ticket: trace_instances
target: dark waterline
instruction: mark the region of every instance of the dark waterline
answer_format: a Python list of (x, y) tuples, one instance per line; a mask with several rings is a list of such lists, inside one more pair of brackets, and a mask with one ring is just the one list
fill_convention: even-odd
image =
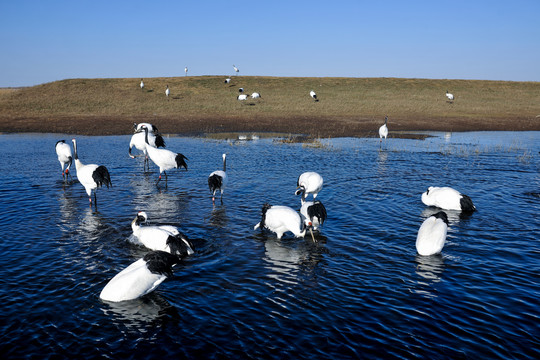
[[(0, 164), (0, 200), (2, 209), (1, 328), (3, 358), (247, 358), (302, 359), (325, 358), (536, 359), (540, 357), (539, 265), (540, 185), (539, 166), (540, 132), (483, 132), (443, 134), (424, 140), (388, 139), (380, 151), (378, 139), (332, 139), (317, 145), (280, 144), (268, 139), (253, 141), (220, 141), (186, 138), (167, 138), (167, 148), (187, 155), (189, 171), (170, 171), (168, 187), (156, 188), (157, 168), (152, 164), (152, 172), (144, 175), (142, 158), (130, 159), (127, 153), (130, 136), (77, 137), (80, 159), (85, 163), (99, 163), (109, 167), (114, 188), (98, 190), (99, 211), (90, 210), (84, 189), (79, 182), (63, 185), (54, 147), (56, 140), (72, 138), (55, 135), (0, 135), (3, 158)], [(129, 242), (131, 221), (139, 210), (147, 211), (151, 223), (178, 225), (197, 245), (197, 252), (175, 267), (175, 276), (162, 283), (156, 291), (137, 300), (114, 304), (101, 301), (98, 295), (111, 277), (148, 251)], [(253, 230), (264, 202), (299, 208), (300, 200), (294, 194), (298, 174), (308, 170), (320, 172), (326, 182), (318, 198), (326, 205), (329, 217), (316, 243), (287, 234), (280, 241), (272, 234)], [(419, 226), (434, 210), (421, 204), (420, 195), (429, 186), (451, 186), (470, 196), (479, 210), (468, 217), (449, 210), (448, 240), (440, 256), (418, 257), (414, 244)], [(221, 153), (227, 153), (229, 184), (224, 196), (224, 204), (213, 207), (206, 177), (221, 166)]]

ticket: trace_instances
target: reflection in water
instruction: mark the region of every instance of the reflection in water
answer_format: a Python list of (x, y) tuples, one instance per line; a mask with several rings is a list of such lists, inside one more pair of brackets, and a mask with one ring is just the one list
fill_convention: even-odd
[(320, 236), (318, 244), (314, 244), (310, 238), (303, 239), (297, 239), (289, 241), (278, 240), (277, 238), (269, 238), (265, 240), (265, 257), (262, 259), (269, 264), (269, 269), (273, 272), (270, 277), (283, 282), (287, 282), (296, 281), (299, 275), (304, 275), (312, 272), (323, 258), (322, 253), (325, 249), (319, 245), (325, 242), (326, 238)]
[(281, 281), (291, 281), (286, 279), (289, 277), (296, 278), (296, 273), (299, 269), (299, 264), (301, 259), (304, 254), (298, 249), (296, 249), (284, 246), (280, 240), (270, 238), (265, 241), (265, 256), (263, 259), (269, 264), (269, 268), (274, 272), (269, 276)]
[(74, 197), (70, 187), (66, 186), (63, 191), (58, 191), (58, 199), (60, 215), (59, 222), (64, 231), (71, 231), (73, 226), (76, 222), (76, 216), (78, 208), (77, 200)]
[(446, 142), (450, 142), (452, 135), (452, 133), (451, 132), (447, 132), (444, 134), (444, 138)]
[(170, 188), (160, 188), (156, 187), (155, 182), (146, 172), (145, 175), (133, 177), (129, 183), (134, 193), (134, 197), (131, 201), (137, 211), (146, 211), (154, 219), (164, 219), (168, 218), (173, 214), (178, 217), (181, 217), (187, 213), (190, 198), (188, 192), (178, 192)]
[(171, 320), (177, 322), (180, 318), (177, 309), (173, 306), (165, 299), (156, 293), (153, 293), (134, 300), (118, 302), (111, 302), (103, 301), (102, 312), (114, 323), (119, 327), (126, 327), (130, 330), (138, 332), (144, 332), (147, 327), (147, 323), (152, 322), (165, 322)]
[(95, 213), (92, 208), (87, 208), (84, 210), (84, 214), (79, 224), (79, 231), (89, 240), (94, 240), (98, 238), (100, 230), (103, 224), (101, 215), (96, 211)]
[(419, 278), (418, 282), (415, 285), (415, 289), (412, 291), (427, 297), (437, 297), (436, 293), (432, 287), (432, 285), (441, 281), (441, 277), (445, 267), (443, 258), (441, 254), (426, 256), (417, 255), (415, 259), (416, 263), (416, 267), (415, 271)]
[(213, 208), (209, 219), (210, 225), (211, 225), (218, 228), (223, 228), (227, 227), (228, 223), (228, 219), (227, 215), (226, 208), (223, 204), (222, 206), (216, 207)]

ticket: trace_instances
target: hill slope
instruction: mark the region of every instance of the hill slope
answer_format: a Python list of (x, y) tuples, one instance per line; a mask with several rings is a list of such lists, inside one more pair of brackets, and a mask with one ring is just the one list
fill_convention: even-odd
[[(377, 133), (378, 127), (388, 114), (390, 130), (429, 130), (452, 131), (481, 130), (540, 130), (540, 82), (520, 82), (378, 78), (321, 78), (233, 77), (230, 84), (224, 83), (225, 76), (202, 76), (198, 77), (156, 78), (144, 79), (145, 87), (142, 91), (139, 86), (140, 79), (69, 79), (21, 89), (0, 89), (0, 132), (50, 132), (97, 135), (130, 134), (133, 122), (147, 121), (157, 124), (163, 133), (191, 134), (242, 131), (301, 133), (319, 136), (360, 136)], [(236, 100), (240, 86), (246, 93), (259, 92), (263, 98), (241, 102)], [(308, 93), (313, 88), (321, 101), (315, 103)], [(446, 89), (456, 96), (452, 104), (445, 97)], [(172, 91), (169, 99), (164, 95), (167, 84)]]

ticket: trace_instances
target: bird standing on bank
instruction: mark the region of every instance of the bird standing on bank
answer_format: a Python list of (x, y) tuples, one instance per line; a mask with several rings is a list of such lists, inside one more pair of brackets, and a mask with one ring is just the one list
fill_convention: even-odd
[(167, 176), (166, 171), (175, 168), (179, 168), (184, 167), (187, 171), (187, 165), (185, 161), (187, 158), (183, 154), (179, 153), (175, 153), (169, 150), (165, 149), (160, 149), (155, 147), (150, 144), (148, 134), (149, 132), (147, 126), (142, 126), (142, 128), (145, 133), (145, 141), (147, 145), (147, 153), (149, 157), (159, 168), (160, 174), (156, 186), (161, 180), (161, 173), (165, 174), (165, 181), (167, 185)]
[(208, 178), (208, 183), (210, 191), (212, 194), (212, 202), (215, 203), (215, 195), (217, 191), (221, 191), (221, 203), (223, 203), (223, 193), (227, 183), (228, 179), (226, 172), (226, 154), (222, 154), (223, 164), (223, 170), (218, 170), (211, 173)]
[(124, 269), (112, 278), (103, 289), (100, 294), (100, 298), (105, 301), (118, 302), (136, 299), (153, 291), (168, 277), (173, 276), (172, 267), (181, 261), (179, 257), (163, 251), (153, 251), (148, 253), (142, 258), (136, 261)]
[(143, 90), (145, 85), (144, 84), (143, 79), (141, 79), (140, 86), (141, 90)]
[(446, 97), (448, 98), (449, 102), (452, 102), (454, 99), (454, 95), (448, 92), (448, 89), (446, 92)]
[(313, 101), (317, 102), (319, 101), (316, 94), (312, 89), (309, 94), (310, 94), (310, 96), (315, 100)]
[(112, 184), (108, 170), (104, 165), (90, 164), (85, 165), (79, 160), (78, 155), (76, 139), (72, 139), (77, 178), (85, 189), (88, 196), (89, 196), (90, 208), (92, 205), (92, 201), (91, 194), (94, 189), (94, 203), (97, 211), (97, 188), (106, 185), (108, 189)]
[(448, 220), (446, 213), (441, 211), (427, 218), (422, 224), (418, 232), (416, 242), (416, 248), (419, 255), (428, 256), (437, 254), (441, 252), (444, 246), (447, 234)]
[(167, 99), (169, 99), (170, 91), (168, 84), (165, 91), (165, 92)]
[[(68, 180), (68, 175), (71, 177), (69, 170), (72, 163), (72, 154), (71, 147), (65, 143), (65, 140), (61, 140), (56, 143), (55, 148), (57, 156), (61, 166), (63, 179), (66, 183)], [(64, 171), (64, 166), (66, 167)]]
[(234, 72), (235, 70), (236, 75), (238, 75), (239, 71), (239, 70), (233, 63)]
[(262, 98), (260, 94), (261, 93), (255, 92), (251, 94), (251, 98), (255, 99), (256, 98)]
[(185, 72), (185, 76), (187, 76), (188, 71), (188, 67), (186, 66), (184, 70)]
[(242, 101), (244, 101), (248, 99), (249, 95), (245, 94), (242, 94), (237, 96), (237, 100)]

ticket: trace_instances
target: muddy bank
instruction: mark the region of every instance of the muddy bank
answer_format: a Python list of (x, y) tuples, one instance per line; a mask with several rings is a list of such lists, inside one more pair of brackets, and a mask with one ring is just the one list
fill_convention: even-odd
[[(150, 122), (157, 126), (162, 134), (175, 134), (187, 136), (199, 136), (210, 133), (239, 132), (303, 134), (315, 137), (363, 137), (378, 136), (378, 127), (383, 123), (369, 119), (355, 118), (301, 117), (281, 118), (277, 119), (268, 117), (209, 117), (205, 116), (195, 117), (161, 117), (89, 116), (14, 118), (4, 118), (0, 117), (0, 132), (7, 133), (27, 132), (42, 133), (59, 133), (83, 135), (119, 135), (132, 133), (133, 123)], [(427, 131), (448, 131), (452, 132), (471, 131), (540, 131), (540, 118), (525, 118), (521, 117), (498, 119), (477, 119), (473, 120), (461, 118), (424, 118), (420, 117), (410, 118), (390, 117), (388, 124), (390, 132), (388, 137), (403, 137), (402, 132)]]

